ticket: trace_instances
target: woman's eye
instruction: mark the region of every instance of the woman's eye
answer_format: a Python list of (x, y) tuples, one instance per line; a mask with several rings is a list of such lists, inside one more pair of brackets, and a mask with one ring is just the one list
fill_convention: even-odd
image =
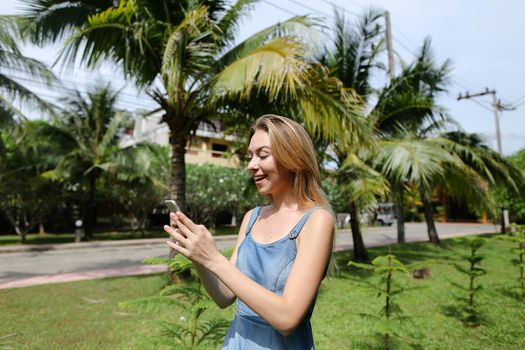
[(260, 159), (264, 159), (268, 157), (268, 155), (262, 155), (261, 154)]

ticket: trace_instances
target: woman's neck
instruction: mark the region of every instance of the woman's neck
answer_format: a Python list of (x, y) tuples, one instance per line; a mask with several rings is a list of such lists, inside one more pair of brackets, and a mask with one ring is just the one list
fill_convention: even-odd
[(276, 212), (281, 211), (291, 211), (289, 210), (298, 211), (301, 209), (301, 206), (295, 197), (293, 193), (293, 189), (291, 187), (272, 195), (272, 205)]

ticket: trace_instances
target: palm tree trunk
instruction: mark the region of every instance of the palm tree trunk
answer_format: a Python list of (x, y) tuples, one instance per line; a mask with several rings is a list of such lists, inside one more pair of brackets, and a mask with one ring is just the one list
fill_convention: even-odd
[(170, 191), (172, 199), (176, 201), (178, 205), (182, 210), (186, 210), (185, 183), (186, 178), (185, 171), (185, 147), (187, 142), (187, 138), (179, 134), (177, 135), (172, 129), (171, 133), (172, 137), (171, 144), (172, 149), (171, 162), (171, 172)]
[[(185, 147), (187, 143), (187, 138), (178, 134), (174, 130), (170, 130), (171, 138), (172, 155), (171, 156), (171, 175), (170, 188), (171, 198), (176, 201), (180, 209), (184, 211), (186, 210), (185, 183), (186, 178), (185, 169)], [(177, 252), (173, 249), (169, 248), (169, 257), (173, 258)], [(173, 281), (175, 281), (175, 277), (168, 268), (168, 277)]]
[(360, 228), (358, 208), (356, 202), (352, 201), (350, 204), (350, 222), (353, 241), (354, 260), (358, 262), (369, 262), (369, 258), (366, 247), (365, 247)]
[(440, 244), (440, 240), (438, 236), (433, 215), (433, 210), (431, 202), (427, 192), (422, 186), (419, 186), (419, 190), (420, 194), (423, 204), (425, 218), (427, 226), (427, 230), (430, 242), (437, 244)]
[(396, 184), (392, 187), (394, 187), (394, 192), (395, 210), (396, 214), (397, 232), (397, 239), (398, 243), (405, 243), (405, 233), (404, 216), (403, 193), (403, 184)]

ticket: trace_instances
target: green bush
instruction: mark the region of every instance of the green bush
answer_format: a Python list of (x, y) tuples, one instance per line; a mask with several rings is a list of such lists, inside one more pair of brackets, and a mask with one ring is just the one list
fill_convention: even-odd
[(245, 168), (229, 168), (207, 164), (202, 165), (187, 165), (186, 172), (186, 179), (187, 191), (186, 198), (188, 215), (195, 221), (210, 227), (214, 227), (216, 218), (221, 212), (230, 212), (237, 220), (242, 219), (242, 215), (251, 208), (264, 202), (264, 198), (258, 195), (252, 180)]

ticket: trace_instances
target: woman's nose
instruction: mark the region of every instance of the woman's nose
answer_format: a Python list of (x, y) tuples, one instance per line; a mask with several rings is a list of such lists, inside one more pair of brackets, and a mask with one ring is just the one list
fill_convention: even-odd
[(247, 166), (248, 170), (253, 170), (257, 168), (258, 164), (257, 165), (256, 157), (252, 157), (249, 161)]

